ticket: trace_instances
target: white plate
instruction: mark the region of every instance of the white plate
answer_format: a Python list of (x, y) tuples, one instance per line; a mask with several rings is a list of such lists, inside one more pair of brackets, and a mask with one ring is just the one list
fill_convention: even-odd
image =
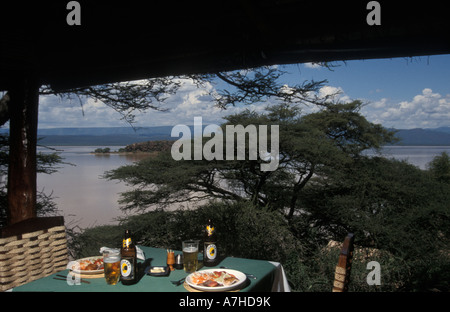
[[(245, 282), (246, 278), (245, 274), (239, 271), (230, 269), (223, 269), (217, 268), (215, 269), (211, 269), (203, 270), (192, 273), (191, 274), (187, 276), (185, 280), (188, 285), (196, 289), (204, 291), (215, 292), (227, 291), (233, 289), (238, 288), (241, 284)], [(234, 275), (239, 281), (232, 285), (226, 286), (210, 287), (197, 285), (193, 283), (192, 284), (191, 277), (192, 277), (194, 273), (211, 273), (215, 271), (223, 271)]]
[(80, 274), (99, 274), (104, 272), (104, 270), (103, 268), (99, 270), (85, 270), (77, 269), (77, 267), (79, 268), (77, 264), (78, 263), (84, 260), (89, 260), (94, 261), (99, 259), (103, 259), (103, 256), (91, 256), (93, 257), (88, 257), (80, 259), (74, 261), (70, 261), (67, 266), (67, 268), (71, 270), (73, 273)]

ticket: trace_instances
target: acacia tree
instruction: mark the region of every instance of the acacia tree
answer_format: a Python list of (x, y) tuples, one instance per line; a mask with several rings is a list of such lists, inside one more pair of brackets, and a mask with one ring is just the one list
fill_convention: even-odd
[(331, 240), (340, 240), (350, 232), (358, 238), (358, 246), (369, 247), (358, 252), (372, 260), (378, 256), (383, 269), (382, 290), (394, 289), (408, 291), (428, 291), (432, 290), (449, 291), (450, 263), (449, 251), (450, 235), (450, 211), (448, 207), (450, 192), (448, 184), (428, 172), (403, 161), (381, 157), (362, 156), (339, 170), (329, 170), (326, 179), (314, 179), (314, 183), (305, 188), (301, 200), (303, 211), (292, 219), (291, 228), (295, 236), (306, 242), (327, 242)]
[[(71, 100), (77, 99), (82, 107), (85, 100), (89, 98), (99, 101), (112, 108), (121, 114), (123, 119), (133, 126), (135, 114), (147, 110), (167, 111), (163, 103), (180, 88), (184, 79), (190, 79), (196, 83), (199, 88), (208, 83), (214, 83), (220, 81), (226, 84), (229, 88), (211, 90), (209, 94), (212, 100), (220, 107), (225, 108), (230, 105), (235, 105), (239, 103), (249, 104), (270, 98), (275, 99), (282, 99), (289, 102), (297, 102), (311, 98), (309, 92), (316, 92), (325, 81), (315, 82), (305, 82), (301, 85), (289, 87), (280, 84), (276, 81), (285, 73), (277, 67), (261, 67), (237, 71), (211, 74), (163, 77), (124, 82), (110, 83), (102, 85), (82, 87), (68, 90), (54, 90), (49, 86), (43, 85), (40, 90), (40, 95), (54, 95)], [(0, 126), (4, 125), (9, 119), (9, 95), (6, 91), (0, 99)], [(47, 157), (48, 162), (52, 156), (39, 155), (40, 158)], [(50, 166), (46, 167), (47, 172), (53, 171)], [(47, 197), (49, 205), (51, 198)], [(6, 159), (3, 166), (7, 166)], [(1, 207), (5, 207), (5, 201)], [(52, 204), (50, 208), (55, 208)]]
[(225, 156), (220, 159), (206, 160), (174, 160), (169, 151), (161, 154), (155, 158), (149, 158), (133, 165), (124, 166), (106, 173), (105, 178), (121, 180), (135, 187), (133, 190), (122, 194), (123, 209), (133, 209), (144, 210), (152, 206), (163, 207), (170, 204), (208, 198), (214, 198), (224, 200), (250, 200), (255, 206), (273, 210), (287, 211), (286, 218), (291, 219), (296, 210), (300, 209), (299, 201), (302, 190), (314, 175), (326, 178), (326, 171), (332, 168), (337, 169), (347, 165), (360, 156), (362, 151), (369, 148), (380, 148), (382, 144), (393, 140), (393, 133), (369, 122), (358, 112), (362, 104), (359, 100), (348, 103), (320, 103), (322, 109), (315, 113), (302, 115), (298, 106), (284, 103), (268, 107), (266, 113), (259, 113), (248, 111), (226, 117), (227, 122), (221, 126), (226, 136), (226, 126), (230, 124), (238, 124), (245, 127), (249, 125), (276, 125), (280, 126), (279, 157), (279, 165), (276, 171), (260, 171), (260, 164), (265, 161), (260, 158), (251, 161), (248, 156), (245, 160), (226, 160)]

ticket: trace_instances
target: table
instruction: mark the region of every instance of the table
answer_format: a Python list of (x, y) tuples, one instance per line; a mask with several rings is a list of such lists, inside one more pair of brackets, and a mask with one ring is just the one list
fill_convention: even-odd
[[(170, 272), (169, 276), (163, 276), (157, 277), (144, 274), (143, 271), (148, 265), (155, 266), (165, 266), (167, 253), (165, 249), (155, 248), (143, 246), (139, 246), (145, 255), (146, 261), (139, 260), (138, 262), (140, 267), (141, 277), (138, 283), (128, 286), (123, 285), (119, 283), (116, 285), (107, 285), (104, 278), (87, 279), (91, 284), (80, 283), (79, 285), (70, 285), (65, 281), (53, 279), (57, 274), (66, 276), (70, 270), (65, 270), (12, 289), (16, 292), (22, 291), (63, 292), (92, 292), (92, 291), (105, 292), (189, 292), (183, 285), (175, 286), (169, 281), (178, 280), (189, 275), (182, 270), (177, 270)], [(225, 257), (215, 268), (224, 267), (255, 275), (257, 279), (248, 279), (244, 287), (240, 289), (241, 292), (260, 291), (264, 292), (269, 291), (290, 291), (282, 266), (278, 263), (261, 260), (248, 259), (232, 257)], [(181, 254), (181, 251), (175, 251), (175, 255)]]

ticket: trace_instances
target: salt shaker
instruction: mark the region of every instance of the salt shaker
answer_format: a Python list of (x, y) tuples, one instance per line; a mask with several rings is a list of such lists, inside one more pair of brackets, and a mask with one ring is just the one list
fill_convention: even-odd
[(176, 269), (179, 269), (177, 270), (183, 269), (183, 256), (182, 254), (178, 254), (176, 257), (175, 261), (175, 265), (174, 265)]

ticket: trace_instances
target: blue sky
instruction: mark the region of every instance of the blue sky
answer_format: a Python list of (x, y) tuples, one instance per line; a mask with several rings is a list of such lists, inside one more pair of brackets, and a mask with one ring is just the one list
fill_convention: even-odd
[(336, 62), (337, 67), (330, 71), (324, 68), (315, 69), (305, 68), (307, 66), (300, 66), (299, 72), (306, 78), (310, 77), (316, 79), (327, 79), (330, 85), (340, 87), (354, 98), (366, 98), (374, 100), (378, 100), (380, 96), (389, 98), (400, 101), (406, 100), (419, 93), (425, 88), (430, 88), (434, 91), (443, 94), (450, 93), (450, 55), (436, 55), (436, 56), (409, 58), (382, 59), (358, 61)]
[[(361, 112), (370, 122), (381, 123), (384, 127), (406, 128), (432, 128), (450, 125), (450, 54), (409, 58), (380, 59), (339, 62), (335, 63), (336, 67), (331, 71), (325, 68), (306, 64), (289, 65), (284, 68), (290, 73), (284, 79), (287, 84), (300, 83), (306, 80), (328, 80), (321, 92), (325, 93), (341, 91), (340, 99), (344, 101), (359, 99), (367, 103)], [(185, 124), (193, 124), (194, 117), (199, 116), (203, 117), (203, 123), (221, 124), (223, 116), (241, 111), (242, 107), (229, 108), (226, 112), (214, 107), (209, 97), (205, 96), (205, 90), (199, 90), (191, 82), (186, 80), (178, 93), (166, 101), (165, 107), (170, 111), (165, 113), (149, 111), (137, 116), (137, 126), (151, 126)], [(118, 113), (99, 102), (88, 100), (83, 104), (84, 117), (78, 100), (70, 101), (48, 96), (40, 98), (39, 128), (64, 127), (129, 126), (125, 122), (120, 120)], [(254, 105), (251, 109), (262, 110), (265, 105)], [(213, 90), (215, 85), (206, 85), (207, 90)]]
[(338, 89), (343, 93), (343, 97), (350, 99), (359, 99), (367, 104), (361, 112), (366, 118), (373, 122), (380, 123), (386, 127), (407, 128), (429, 128), (445, 126), (450, 126), (450, 55), (435, 55), (410, 58), (381, 59), (358, 61), (337, 62), (335, 68), (331, 71), (325, 68), (319, 68), (304, 64), (295, 66), (298, 75), (307, 79), (319, 80), (324, 79), (328, 80), (327, 85)]

